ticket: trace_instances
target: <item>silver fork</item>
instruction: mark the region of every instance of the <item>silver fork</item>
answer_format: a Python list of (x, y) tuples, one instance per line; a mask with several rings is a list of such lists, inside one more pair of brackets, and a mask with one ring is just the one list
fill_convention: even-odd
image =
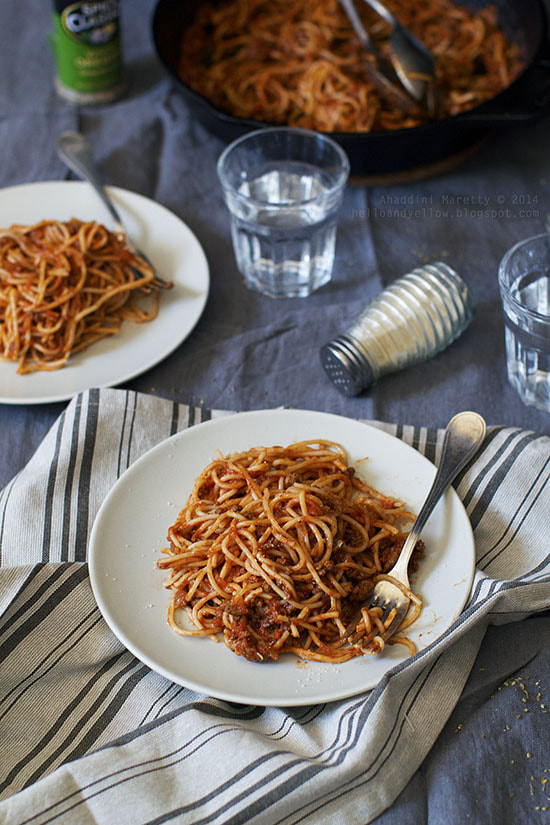
[[(397, 562), (387, 575), (399, 582), (409, 591), (408, 564), (425, 525), (439, 500), (459, 472), (475, 454), (483, 441), (486, 433), (486, 425), (484, 420), (477, 412), (465, 411), (454, 416), (447, 425), (436, 475), (425, 501), (404, 544)], [(388, 580), (377, 581), (368, 603), (369, 608), (378, 607), (382, 609), (381, 622), (391, 620), (381, 635), (385, 642), (396, 632), (407, 614), (410, 604), (410, 599), (399, 586)], [(346, 637), (351, 642), (358, 639), (354, 631), (360, 617), (360, 611), (348, 626), (349, 631)]]
[(58, 135), (56, 142), (56, 149), (59, 156), (74, 173), (92, 186), (112, 217), (114, 232), (125, 236), (127, 246), (130, 251), (144, 259), (152, 268), (155, 272), (155, 278), (151, 283), (159, 288), (167, 288), (171, 285), (158, 275), (152, 263), (142, 251), (137, 249), (130, 237), (119, 213), (107, 192), (102, 182), (98, 171), (95, 165), (90, 145), (86, 138), (80, 133), (72, 131), (64, 131)]

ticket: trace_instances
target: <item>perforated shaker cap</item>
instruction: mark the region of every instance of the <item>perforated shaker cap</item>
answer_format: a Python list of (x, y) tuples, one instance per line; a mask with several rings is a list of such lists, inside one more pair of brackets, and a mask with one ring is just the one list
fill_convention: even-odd
[(355, 396), (367, 389), (375, 382), (375, 375), (365, 356), (359, 349), (353, 339), (344, 334), (334, 339), (320, 349), (320, 356), (322, 365), (329, 378), (339, 391), (348, 396)]

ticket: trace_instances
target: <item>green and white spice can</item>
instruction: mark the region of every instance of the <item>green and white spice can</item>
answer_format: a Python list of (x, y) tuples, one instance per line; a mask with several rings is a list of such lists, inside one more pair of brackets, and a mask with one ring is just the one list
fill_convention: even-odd
[(79, 105), (96, 105), (108, 103), (120, 97), (125, 88), (121, 50), (119, 0), (98, 0), (94, 2), (67, 2), (63, 0), (53, 0), (53, 15), (54, 31), (50, 38), (56, 62), (57, 72), (55, 83), (58, 94), (70, 102)]

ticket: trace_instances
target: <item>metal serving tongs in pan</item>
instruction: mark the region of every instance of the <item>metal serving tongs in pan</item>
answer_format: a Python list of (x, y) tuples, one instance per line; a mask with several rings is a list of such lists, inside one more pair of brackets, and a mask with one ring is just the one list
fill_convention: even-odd
[(353, 0), (339, 0), (354, 30), (365, 50), (374, 56), (377, 66), (368, 66), (369, 75), (381, 95), (392, 100), (402, 109), (407, 112), (421, 111), (433, 117), (435, 113), (435, 66), (433, 57), (423, 44), (407, 29), (403, 26), (379, 0), (364, 0), (368, 5), (391, 26), (391, 31), (388, 39), (389, 59), (385, 59), (380, 53), (365, 28), (357, 11)]

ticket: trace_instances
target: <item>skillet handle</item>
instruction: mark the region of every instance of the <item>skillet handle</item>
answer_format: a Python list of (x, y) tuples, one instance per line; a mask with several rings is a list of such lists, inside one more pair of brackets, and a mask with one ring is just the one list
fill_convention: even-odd
[(457, 121), (469, 125), (486, 127), (519, 124), (536, 120), (546, 114), (550, 109), (550, 47), (546, 47), (543, 53), (538, 56), (519, 79), (512, 84), (510, 88), (476, 109), (462, 114), (457, 117)]

